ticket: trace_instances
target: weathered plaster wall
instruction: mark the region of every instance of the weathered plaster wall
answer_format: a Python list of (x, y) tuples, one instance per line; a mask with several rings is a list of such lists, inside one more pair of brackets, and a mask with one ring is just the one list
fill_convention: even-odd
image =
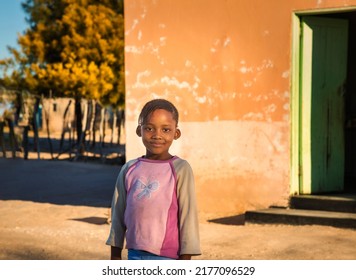
[(289, 193), (290, 169), (290, 104), (291, 32), (292, 12), (296, 10), (317, 9), (356, 5), (356, 1), (323, 0), (275, 0), (271, 1), (259, 0), (226, 1), (204, 0), (125, 0), (125, 11), (126, 109), (126, 151), (128, 159), (143, 155), (144, 149), (140, 140), (135, 134), (138, 114), (146, 101), (158, 97), (167, 98), (176, 104), (181, 114), (180, 127), (184, 135), (173, 144), (172, 152), (188, 160), (195, 171), (199, 206), (201, 211), (218, 216), (241, 213), (249, 209), (266, 207), (272, 204), (286, 205)]

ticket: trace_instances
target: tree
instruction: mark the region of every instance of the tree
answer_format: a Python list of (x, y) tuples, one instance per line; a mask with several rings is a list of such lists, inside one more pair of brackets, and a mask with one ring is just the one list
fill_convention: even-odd
[(103, 105), (110, 105), (116, 108), (124, 104), (124, 35), (123, 12), (123, 0), (26, 0), (22, 5), (28, 16), (27, 20), (29, 27), (18, 39), (20, 52), (13, 48), (9, 48), (13, 58), (3, 60), (0, 63), (6, 67), (6, 73), (12, 68), (11, 74), (6, 74), (3, 80), (7, 83), (22, 89), (26, 89), (36, 94), (47, 96), (51, 90), (54, 97), (67, 96), (75, 99), (77, 124), (77, 139), (81, 139), (82, 131), (81, 123), (82, 115), (80, 103), (83, 98), (97, 101)]

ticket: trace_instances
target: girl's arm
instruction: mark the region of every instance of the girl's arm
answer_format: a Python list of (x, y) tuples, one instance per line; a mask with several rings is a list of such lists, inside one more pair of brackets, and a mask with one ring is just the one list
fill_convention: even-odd
[(118, 176), (115, 187), (114, 194), (112, 199), (111, 212), (111, 226), (109, 236), (106, 244), (112, 247), (111, 250), (111, 259), (121, 259), (121, 251), (124, 245), (124, 241), (125, 237), (126, 229), (124, 221), (124, 215), (126, 204), (125, 176), (129, 165), (127, 162), (121, 169)]
[(199, 224), (197, 207), (195, 189), (195, 181), (193, 172), (188, 162), (184, 160), (180, 160), (175, 162), (176, 173), (177, 177), (177, 195), (179, 207), (179, 219), (180, 241), (180, 255), (179, 259), (190, 259), (192, 256), (201, 255), (199, 232)]

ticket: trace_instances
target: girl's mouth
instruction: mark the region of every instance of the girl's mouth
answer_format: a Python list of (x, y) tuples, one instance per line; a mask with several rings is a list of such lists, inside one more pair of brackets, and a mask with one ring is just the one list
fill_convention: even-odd
[(155, 147), (160, 147), (164, 145), (164, 143), (160, 142), (152, 142), (149, 144)]

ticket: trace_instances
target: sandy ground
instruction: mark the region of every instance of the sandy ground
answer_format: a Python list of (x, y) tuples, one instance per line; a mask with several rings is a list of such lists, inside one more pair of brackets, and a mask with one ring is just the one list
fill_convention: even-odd
[[(105, 245), (109, 230), (108, 218), (109, 208), (93, 201), (89, 203), (67, 204), (49, 199), (29, 199), (24, 196), (12, 195), (11, 189), (25, 187), (30, 192), (35, 183), (31, 181), (32, 176), (26, 176), (24, 169), (33, 175), (35, 171), (30, 163), (16, 162), (0, 159), (0, 190), (0, 259), (15, 260), (28, 260), (32, 259), (41, 260), (105, 260), (109, 259), (109, 247)], [(252, 260), (299, 260), (326, 259), (351, 260), (356, 259), (356, 230), (335, 228), (326, 226), (259, 225), (245, 224), (237, 222), (233, 225), (211, 222), (211, 214), (200, 213), (200, 225), (201, 243), (203, 254), (195, 259)], [(59, 168), (68, 165), (61, 163), (57, 166), (53, 163), (45, 163), (37, 160), (37, 164), (45, 164), (47, 176), (54, 176), (51, 171), (58, 173)], [(78, 164), (74, 164), (74, 172), (78, 173), (78, 165), (84, 173), (85, 168), (89, 169), (88, 174), (103, 167), (83, 165)], [(7, 175), (15, 171), (22, 175), (10, 180)], [(114, 169), (116, 177), (116, 168), (108, 167), (110, 172), (108, 177)], [(63, 200), (69, 199), (63, 194)], [(75, 195), (69, 195), (67, 190), (67, 196), (75, 197)], [(107, 178), (111, 182), (112, 178)]]

